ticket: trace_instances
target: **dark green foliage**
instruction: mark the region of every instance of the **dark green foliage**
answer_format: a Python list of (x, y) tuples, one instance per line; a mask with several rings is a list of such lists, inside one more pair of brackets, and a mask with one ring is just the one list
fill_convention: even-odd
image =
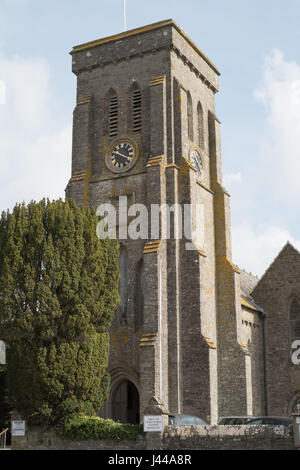
[(61, 200), (53, 202), (43, 200), (38, 203), (33, 202), (27, 206), (18, 204), (11, 213), (3, 213), (0, 222), (0, 336), (8, 345), (8, 384), (10, 405), (37, 422), (57, 422), (60, 418), (75, 412), (93, 414), (100, 408), (108, 393), (109, 379), (105, 372), (107, 367), (109, 343), (107, 331), (119, 302), (118, 287), (119, 271), (118, 267), (119, 249), (117, 242), (110, 240), (100, 241), (96, 235), (97, 217), (94, 211), (78, 208), (72, 200), (65, 203)]
[(57, 430), (58, 434), (64, 437), (81, 440), (88, 439), (113, 439), (120, 440), (125, 439), (134, 440), (144, 431), (142, 425), (124, 424), (116, 422), (110, 419), (102, 419), (98, 417), (90, 417), (82, 415), (67, 418), (57, 426)]

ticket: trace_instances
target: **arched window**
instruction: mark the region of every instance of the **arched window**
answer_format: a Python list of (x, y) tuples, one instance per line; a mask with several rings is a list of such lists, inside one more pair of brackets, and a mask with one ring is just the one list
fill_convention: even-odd
[(120, 253), (119, 267), (120, 271), (119, 292), (120, 298), (119, 317), (122, 324), (126, 324), (127, 320), (127, 308), (128, 286), (128, 254), (126, 248), (123, 246), (121, 246)]
[(292, 341), (296, 340), (300, 340), (300, 304), (298, 300), (294, 299), (291, 304), (290, 309), (290, 323), (291, 339)]
[(201, 104), (199, 100), (197, 107), (198, 126), (198, 144), (200, 148), (204, 148), (204, 128), (203, 109)]
[(193, 107), (192, 100), (190, 92), (188, 92), (187, 97), (187, 109), (188, 127), (188, 137), (190, 141), (193, 141)]
[(132, 129), (134, 133), (140, 133), (142, 129), (142, 94), (140, 89), (135, 89), (132, 94)]
[(117, 95), (113, 92), (110, 93), (109, 106), (109, 137), (112, 138), (117, 136), (118, 134), (118, 122), (119, 114), (118, 103), (118, 99)]
[(136, 329), (141, 328), (143, 325), (144, 317), (143, 319), (144, 313), (144, 262), (142, 258), (138, 263), (137, 268), (136, 278), (136, 282), (135, 315), (135, 325)]

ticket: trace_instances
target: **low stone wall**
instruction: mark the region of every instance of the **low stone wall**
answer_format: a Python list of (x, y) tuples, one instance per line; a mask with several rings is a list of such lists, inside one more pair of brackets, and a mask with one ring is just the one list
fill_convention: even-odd
[(146, 441), (145, 436), (139, 436), (137, 440), (119, 440), (121, 441), (113, 440), (94, 440), (90, 439), (86, 440), (74, 440), (66, 438), (63, 438), (57, 435), (54, 430), (45, 429), (37, 427), (32, 427), (28, 429), (27, 436), (27, 443), (26, 450), (141, 450), (146, 449)]
[(219, 426), (214, 425), (210, 426), (172, 427), (166, 427), (164, 433), (162, 440), (162, 448), (166, 450), (242, 450), (290, 450), (294, 449), (293, 431), (293, 426), (272, 426), (268, 425), (246, 426)]
[(28, 429), (26, 450), (33, 450), (143, 450), (147, 449), (152, 450), (230, 450), (289, 450), (294, 449), (293, 438), (293, 426), (215, 426), (190, 426), (182, 427), (166, 426), (162, 438), (156, 433), (149, 433), (141, 436), (135, 441), (95, 440), (86, 440), (78, 441), (62, 438), (56, 435), (53, 430), (37, 428), (32, 428)]

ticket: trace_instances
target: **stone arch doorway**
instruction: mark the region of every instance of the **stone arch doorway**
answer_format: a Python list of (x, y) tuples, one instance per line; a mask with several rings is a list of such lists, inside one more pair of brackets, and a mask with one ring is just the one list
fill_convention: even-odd
[(124, 423), (136, 424), (140, 422), (139, 410), (140, 408), (140, 400), (139, 393), (136, 387), (133, 383), (128, 380), (123, 380), (118, 386), (115, 390), (112, 396), (112, 419)]

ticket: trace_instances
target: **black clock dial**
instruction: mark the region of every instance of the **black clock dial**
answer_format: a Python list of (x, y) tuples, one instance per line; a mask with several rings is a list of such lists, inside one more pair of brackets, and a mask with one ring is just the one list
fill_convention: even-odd
[(111, 155), (111, 160), (113, 165), (116, 169), (120, 169), (124, 168), (124, 169), (131, 163), (134, 158), (134, 149), (132, 145), (128, 142), (122, 142), (117, 144), (116, 144), (112, 150)]

